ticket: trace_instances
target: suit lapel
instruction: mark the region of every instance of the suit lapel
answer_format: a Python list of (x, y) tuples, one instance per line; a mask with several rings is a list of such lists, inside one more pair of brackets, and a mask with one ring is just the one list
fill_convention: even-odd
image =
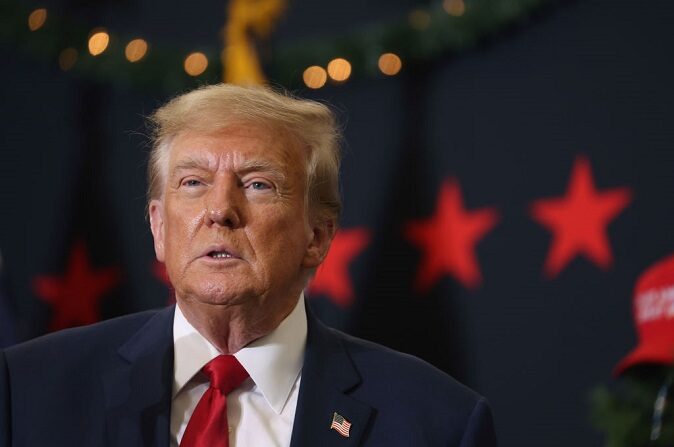
[(119, 360), (115, 367), (107, 372), (102, 378), (106, 402), (107, 422), (106, 435), (109, 446), (159, 446), (164, 447), (169, 446), (170, 415), (173, 368), (173, 340), (172, 333), (174, 308), (170, 307), (157, 313), (118, 350)]
[[(361, 379), (348, 353), (337, 336), (315, 318), (307, 307), (308, 330), (307, 343), (297, 406), (291, 442), (291, 447), (311, 447), (319, 445), (323, 447), (354, 447), (360, 445), (367, 428), (372, 410), (369, 406), (349, 396), (349, 392), (361, 383)], [(351, 424), (348, 437), (343, 436), (334, 429), (330, 428), (334, 413), (338, 413)]]

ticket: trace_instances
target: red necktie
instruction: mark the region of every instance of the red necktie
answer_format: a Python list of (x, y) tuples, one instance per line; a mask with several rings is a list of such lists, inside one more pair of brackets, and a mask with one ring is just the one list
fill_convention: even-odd
[(229, 447), (229, 432), (228, 428), (226, 395), (241, 384), (248, 376), (247, 372), (233, 355), (220, 355), (212, 360), (201, 369), (207, 375), (210, 381), (209, 387), (198, 403), (189, 421), (179, 447)]

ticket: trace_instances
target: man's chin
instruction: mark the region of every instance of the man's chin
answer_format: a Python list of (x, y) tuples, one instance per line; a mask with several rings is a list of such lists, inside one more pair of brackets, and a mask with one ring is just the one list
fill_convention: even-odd
[(238, 306), (248, 302), (253, 294), (249, 291), (238, 291), (229, 289), (215, 288), (208, 288), (204, 289), (187, 291), (187, 293), (176, 293), (177, 297), (177, 301), (186, 305), (196, 305), (219, 306), (227, 307), (228, 306)]

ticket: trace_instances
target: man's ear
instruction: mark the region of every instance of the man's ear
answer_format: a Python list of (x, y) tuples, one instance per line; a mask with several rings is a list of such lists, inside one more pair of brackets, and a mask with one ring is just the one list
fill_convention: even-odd
[(154, 241), (154, 246), (157, 260), (161, 262), (165, 262), (165, 255), (164, 248), (165, 250), (164, 239), (165, 235), (164, 230), (164, 212), (163, 203), (161, 200), (153, 199), (149, 205), (148, 211), (150, 222), (150, 226)]
[(314, 268), (318, 267), (327, 255), (331, 243), (336, 233), (337, 227), (335, 219), (327, 219), (327, 220), (315, 223), (311, 229), (312, 233), (311, 234), (309, 243), (302, 265), (306, 268)]

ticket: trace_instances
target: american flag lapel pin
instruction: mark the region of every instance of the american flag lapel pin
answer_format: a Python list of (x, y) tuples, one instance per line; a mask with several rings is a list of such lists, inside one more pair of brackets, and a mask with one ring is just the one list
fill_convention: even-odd
[(348, 438), (350, 436), (349, 431), (350, 431), (351, 423), (341, 415), (336, 412), (334, 412), (330, 429), (334, 429), (341, 435)]

